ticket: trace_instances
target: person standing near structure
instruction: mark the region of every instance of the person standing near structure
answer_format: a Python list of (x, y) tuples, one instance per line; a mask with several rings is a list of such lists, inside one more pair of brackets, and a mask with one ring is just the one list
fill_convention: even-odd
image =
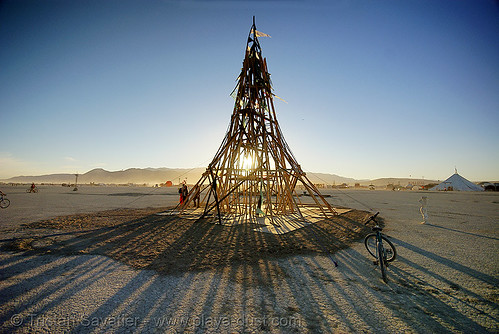
[(179, 192), (180, 200), (180, 204), (182, 204), (187, 200), (188, 194), (188, 189), (186, 185), (186, 181), (184, 180), (182, 183), (182, 184), (178, 191)]
[(184, 185), (181, 185), (179, 189), (178, 187), (178, 193), (180, 197), (180, 204), (183, 204), (184, 202), (184, 193), (183, 188), (184, 190)]
[(195, 208), (199, 208), (200, 206), (200, 192), (199, 188), (195, 188), (194, 190), (193, 188), (194, 193), (193, 202), (193, 204)]
[(184, 181), (182, 187), (182, 194), (183, 202), (187, 200), (189, 193), (188, 188), (186, 184), (186, 181)]

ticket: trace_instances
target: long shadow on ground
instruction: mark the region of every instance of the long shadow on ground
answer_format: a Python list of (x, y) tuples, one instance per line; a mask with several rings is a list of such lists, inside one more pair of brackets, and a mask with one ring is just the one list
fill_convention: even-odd
[[(0, 258), (0, 332), (38, 332), (50, 328), (52, 332), (146, 332), (167, 331), (190, 332), (261, 332), (265, 333), (342, 332), (432, 333), (469, 332), (480, 333), (497, 332), (497, 303), (481, 294), (459, 285), (459, 281), (413, 260), (406, 255), (414, 253), (463, 274), (472, 275), (495, 292), (496, 278), (471, 272), (465, 267), (405, 241), (392, 238), (399, 251), (399, 258), (389, 267), (389, 284), (381, 282), (379, 271), (365, 252), (360, 253), (353, 247), (333, 255), (340, 265), (336, 268), (326, 256), (286, 256), (291, 254), (330, 253), (348, 245), (350, 241), (369, 232), (362, 224), (365, 213), (353, 212), (283, 235), (277, 235), (255, 232), (252, 225), (228, 227), (165, 216), (155, 216), (156, 209), (139, 210), (115, 210), (97, 214), (62, 217), (29, 225), (25, 238), (3, 242), (6, 248), (24, 250), (23, 253), (5, 255)], [(157, 275), (150, 271), (134, 271), (102, 256), (36, 256), (43, 254), (67, 255), (99, 254), (114, 258), (138, 268), (145, 268), (176, 275)], [(221, 324), (207, 320), (225, 320)], [(201, 271), (219, 266), (216, 270)]]
[[(46, 235), (16, 240), (7, 246), (12, 250), (24, 250), (34, 254), (95, 254), (108, 256), (138, 269), (151, 269), (161, 274), (205, 270), (237, 263), (256, 263), (260, 260), (299, 254), (323, 253), (330, 254), (346, 247), (352, 242), (364, 236), (368, 231), (362, 223), (366, 216), (364, 212), (354, 210), (345, 214), (328, 219), (282, 235), (253, 231), (260, 225), (254, 224), (242, 224), (234, 226), (223, 226), (204, 220), (191, 220), (173, 216), (157, 216), (158, 209), (125, 210), (121, 209), (92, 214), (60, 217), (49, 220), (28, 224), (27, 228), (44, 229)], [(46, 234), (47, 229), (69, 230), (69, 232)]]

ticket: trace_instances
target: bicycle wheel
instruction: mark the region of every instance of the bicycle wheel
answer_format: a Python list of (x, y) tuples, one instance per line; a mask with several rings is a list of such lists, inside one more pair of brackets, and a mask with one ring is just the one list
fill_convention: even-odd
[(379, 243), (378, 246), (378, 254), (379, 256), (378, 261), (379, 263), (382, 276), (384, 282), (387, 283), (386, 265), (385, 261), (386, 261), (385, 251), (382, 243)]
[(377, 234), (373, 233), (366, 236), (364, 241), (366, 249), (367, 249), (370, 255), (376, 258), (377, 256), (377, 246), (376, 235)]
[(31, 189), (29, 187), (26, 191), (27, 193), (31, 193)]
[(394, 246), (390, 240), (383, 236), (382, 237), (382, 238), (384, 246), (386, 258), (386, 262), (390, 262), (396, 259), (397, 254), (396, 250)]
[(7, 208), (10, 204), (10, 200), (3, 198), (4, 199), (0, 200), (0, 208)]
[[(368, 251), (370, 255), (376, 258), (376, 250), (377, 248), (376, 235), (377, 234), (374, 233), (367, 235), (365, 239), (365, 246)], [(383, 243), (387, 245), (385, 249), (386, 253), (386, 261), (389, 262), (393, 261), (396, 257), (397, 254), (394, 246), (390, 240), (389, 240), (384, 236), (382, 236)]]

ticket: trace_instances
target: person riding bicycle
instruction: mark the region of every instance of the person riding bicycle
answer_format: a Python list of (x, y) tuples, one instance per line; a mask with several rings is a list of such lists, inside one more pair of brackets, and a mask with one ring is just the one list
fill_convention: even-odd
[(34, 190), (36, 187), (34, 183), (32, 183), (31, 185), (31, 189), (30, 187), (31, 191), (35, 191)]
[(3, 209), (7, 208), (10, 204), (10, 200), (9, 200), (6, 198), (5, 198), (7, 195), (1, 191), (0, 192), (0, 208)]

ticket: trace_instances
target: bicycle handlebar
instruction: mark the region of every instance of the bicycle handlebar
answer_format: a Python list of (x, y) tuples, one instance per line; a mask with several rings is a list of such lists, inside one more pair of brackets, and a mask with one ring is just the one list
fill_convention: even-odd
[(365, 223), (366, 226), (370, 221), (372, 221), (376, 222), (376, 217), (378, 216), (379, 212), (377, 212), (377, 213), (370, 217)]

